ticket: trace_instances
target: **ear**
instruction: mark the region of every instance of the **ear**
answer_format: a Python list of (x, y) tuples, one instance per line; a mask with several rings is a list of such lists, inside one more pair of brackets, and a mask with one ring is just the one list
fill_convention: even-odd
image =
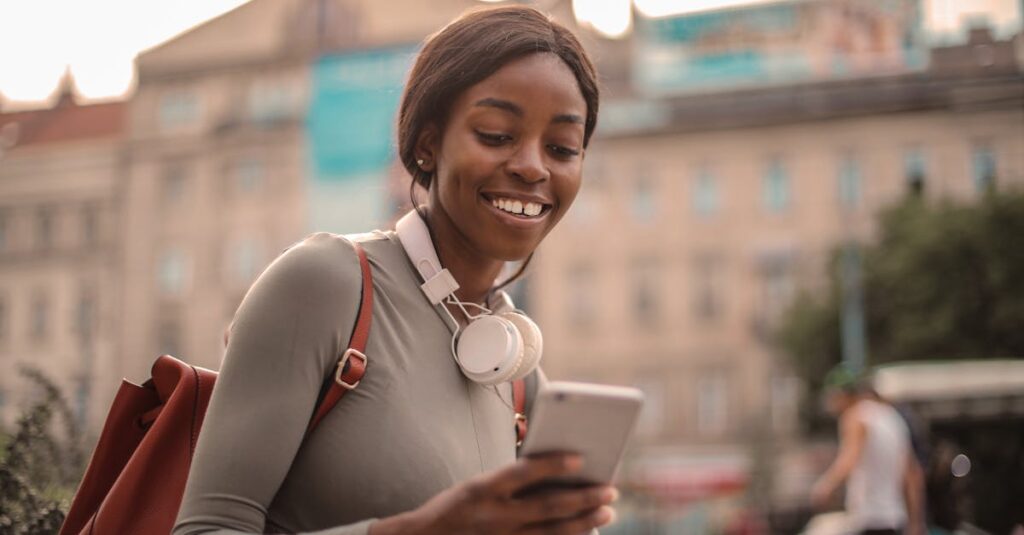
[(440, 147), (440, 132), (436, 125), (432, 123), (424, 127), (419, 134), (414, 151), (415, 156), (418, 162), (423, 161), (419, 165), (420, 169), (428, 173), (433, 173), (436, 168), (437, 162), (437, 157)]

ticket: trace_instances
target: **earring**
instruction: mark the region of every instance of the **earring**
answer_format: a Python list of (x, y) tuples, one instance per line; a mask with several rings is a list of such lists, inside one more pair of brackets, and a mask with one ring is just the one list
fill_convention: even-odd
[(424, 160), (422, 159), (417, 159), (416, 161), (419, 166), (422, 166), (424, 164)]

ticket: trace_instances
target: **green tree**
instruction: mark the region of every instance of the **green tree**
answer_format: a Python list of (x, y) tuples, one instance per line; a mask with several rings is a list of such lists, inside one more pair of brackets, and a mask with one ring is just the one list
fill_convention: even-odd
[[(863, 247), (863, 277), (865, 323), (868, 342), (868, 366), (894, 361), (1024, 357), (1024, 192), (987, 194), (981, 201), (969, 204), (939, 203), (933, 204), (912, 198), (882, 213), (878, 240)], [(776, 337), (782, 349), (793, 357), (798, 373), (808, 382), (810, 392), (817, 392), (822, 376), (840, 360), (840, 316), (839, 251), (832, 256), (829, 285), (820, 295), (801, 294), (787, 314)]]
[[(20, 417), (13, 433), (5, 438), (0, 456), (0, 534), (25, 535), (56, 533), (63, 521), (67, 507), (84, 469), (84, 456), (80, 446), (81, 438), (80, 430), (67, 403), (54, 383), (35, 368), (23, 368), (20, 373), (33, 384), (41, 395)], [(54, 429), (55, 417), (59, 417), (60, 429)]]

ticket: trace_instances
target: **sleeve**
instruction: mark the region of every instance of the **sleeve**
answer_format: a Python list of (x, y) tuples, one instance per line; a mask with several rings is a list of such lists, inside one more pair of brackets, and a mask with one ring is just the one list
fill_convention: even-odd
[(538, 366), (533, 373), (529, 374), (525, 379), (526, 395), (525, 410), (528, 421), (532, 414), (535, 400), (539, 391), (547, 384), (548, 380), (542, 369)]
[[(529, 431), (529, 423), (532, 416), (534, 403), (538, 392), (548, 381), (542, 369), (538, 366), (533, 372), (527, 375), (525, 379), (525, 399), (524, 408), (527, 420), (527, 434)], [(521, 448), (517, 446), (516, 451), (517, 458), (521, 456)]]
[[(316, 234), (280, 255), (254, 283), (237, 311), (221, 369), (200, 434), (173, 535), (263, 533), (268, 508), (287, 473), (301, 443), (327, 370), (334, 366), (340, 350), (346, 346), (358, 309), (362, 272), (350, 242), (329, 234)], [(315, 532), (319, 535), (364, 535), (375, 518)]]

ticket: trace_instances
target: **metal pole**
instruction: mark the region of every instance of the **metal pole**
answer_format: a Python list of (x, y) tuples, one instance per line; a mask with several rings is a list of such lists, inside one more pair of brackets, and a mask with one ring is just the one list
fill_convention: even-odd
[(841, 343), (843, 363), (854, 373), (859, 374), (863, 371), (865, 363), (866, 347), (866, 341), (864, 321), (862, 275), (861, 257), (858, 245), (853, 239), (848, 239), (842, 251), (841, 274), (842, 299), (841, 308)]

